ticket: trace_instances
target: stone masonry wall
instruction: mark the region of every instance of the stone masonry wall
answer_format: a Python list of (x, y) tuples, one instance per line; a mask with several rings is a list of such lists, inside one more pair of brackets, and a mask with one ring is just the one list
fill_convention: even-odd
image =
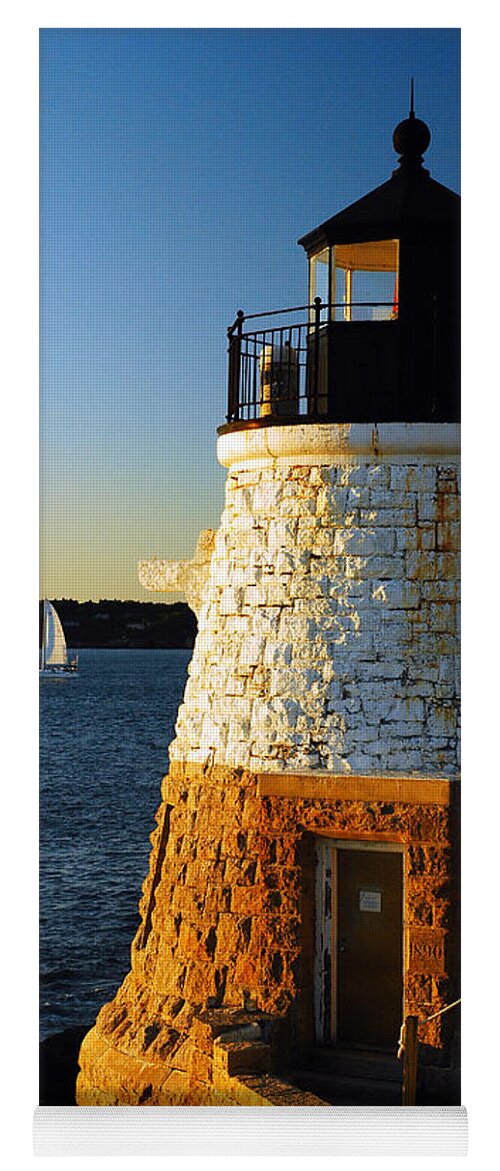
[(305, 767), (374, 775), (403, 769), (406, 774), (456, 774), (458, 767), (458, 695), (459, 509), (457, 460), (423, 457), (391, 462), (376, 459), (329, 461), (324, 456), (314, 464), (268, 459), (231, 465), (228, 472), (226, 498), (199, 620), (199, 630), (170, 759), (274, 771)]
[[(313, 858), (306, 845), (318, 834), (398, 841), (405, 847), (406, 928), (409, 942), (425, 940), (425, 954), (444, 947), (445, 962), (437, 969), (432, 961), (414, 964), (408, 959), (405, 981), (405, 1012), (426, 1016), (457, 996), (452, 974), (456, 919), (449, 808), (403, 802), (298, 800), (259, 796), (256, 778), (243, 770), (173, 765), (164, 783), (164, 801), (159, 811), (149, 871), (140, 908), (142, 924), (132, 947), (132, 968), (113, 1001), (101, 1010), (94, 1029), (87, 1035), (80, 1054), (79, 1104), (166, 1104), (170, 1102), (232, 1104), (217, 1039), (242, 1028), (243, 1050), (235, 1054), (243, 1071), (280, 1067), (280, 1029), (286, 1017), (296, 1043), (312, 1021), (312, 956), (308, 944), (313, 916), (307, 893), (311, 889)], [(445, 1045), (451, 1021), (445, 1016), (422, 1027), (421, 1040), (434, 1054)], [(167, 810), (168, 835), (162, 833)]]
[[(314, 837), (399, 843), (403, 852), (405, 903), (404, 1013), (427, 1017), (457, 997), (456, 781), (458, 766), (458, 460), (449, 431), (417, 425), (388, 425), (382, 433), (387, 456), (356, 427), (272, 428), (231, 434), (225, 506), (207, 573), (208, 558), (194, 559), (206, 582), (198, 615), (199, 628), (163, 791), (141, 903), (141, 925), (132, 946), (131, 970), (111, 1003), (104, 1006), (81, 1047), (78, 1104), (294, 1104), (272, 1074), (284, 1068), (287, 1046), (314, 1041)], [(448, 1053), (454, 1026), (451, 1013), (421, 1025), (420, 1042), (431, 1063)], [(253, 458), (232, 458), (238, 446), (253, 451)]]

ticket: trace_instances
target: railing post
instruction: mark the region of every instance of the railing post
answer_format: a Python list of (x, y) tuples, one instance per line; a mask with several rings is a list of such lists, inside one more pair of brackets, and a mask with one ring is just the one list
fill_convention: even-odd
[(239, 420), (239, 398), (241, 354), (241, 341), (243, 326), (244, 312), (239, 310), (234, 324), (228, 328), (227, 333), (229, 344), (228, 348), (229, 358), (228, 383), (228, 410), (227, 421), (231, 422)]
[(315, 313), (314, 320), (313, 357), (312, 386), (312, 392), (313, 414), (317, 416), (318, 410), (318, 393), (319, 371), (319, 353), (320, 331), (322, 301), (321, 297), (314, 298), (314, 309)]
[(417, 1076), (418, 1016), (408, 1016), (405, 1021), (404, 1032), (403, 1073), (402, 1106), (412, 1106), (416, 1104)]

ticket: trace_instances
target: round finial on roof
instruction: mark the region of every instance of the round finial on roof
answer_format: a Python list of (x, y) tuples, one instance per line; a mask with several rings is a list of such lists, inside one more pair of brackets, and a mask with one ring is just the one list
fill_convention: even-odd
[(411, 96), (409, 117), (398, 124), (393, 133), (393, 147), (400, 156), (399, 162), (400, 168), (418, 168), (422, 166), (422, 156), (429, 146), (431, 139), (431, 133), (426, 123), (415, 117), (414, 108), (414, 87), (412, 78), (411, 83)]

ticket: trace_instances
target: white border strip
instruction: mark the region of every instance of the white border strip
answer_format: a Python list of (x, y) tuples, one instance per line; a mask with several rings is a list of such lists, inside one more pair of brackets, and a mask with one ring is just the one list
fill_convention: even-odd
[(352, 1156), (363, 1155), (384, 1156), (445, 1155), (464, 1156), (467, 1152), (467, 1115), (464, 1107), (113, 1107), (37, 1107), (34, 1119), (34, 1152), (36, 1156), (243, 1156)]
[(286, 463), (297, 461), (312, 464), (320, 462), (343, 463), (366, 458), (377, 465), (385, 460), (413, 462), (439, 462), (460, 459), (460, 424), (434, 423), (401, 423), (379, 423), (377, 428), (372, 424), (361, 423), (329, 424), (302, 423), (243, 429), (222, 434), (217, 441), (217, 457), (220, 464), (227, 467), (249, 461), (276, 460)]

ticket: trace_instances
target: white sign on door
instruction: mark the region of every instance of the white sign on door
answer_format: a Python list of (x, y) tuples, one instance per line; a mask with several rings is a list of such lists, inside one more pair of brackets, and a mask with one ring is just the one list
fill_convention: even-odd
[(359, 911), (381, 913), (382, 909), (382, 894), (380, 891), (370, 890), (359, 890)]

